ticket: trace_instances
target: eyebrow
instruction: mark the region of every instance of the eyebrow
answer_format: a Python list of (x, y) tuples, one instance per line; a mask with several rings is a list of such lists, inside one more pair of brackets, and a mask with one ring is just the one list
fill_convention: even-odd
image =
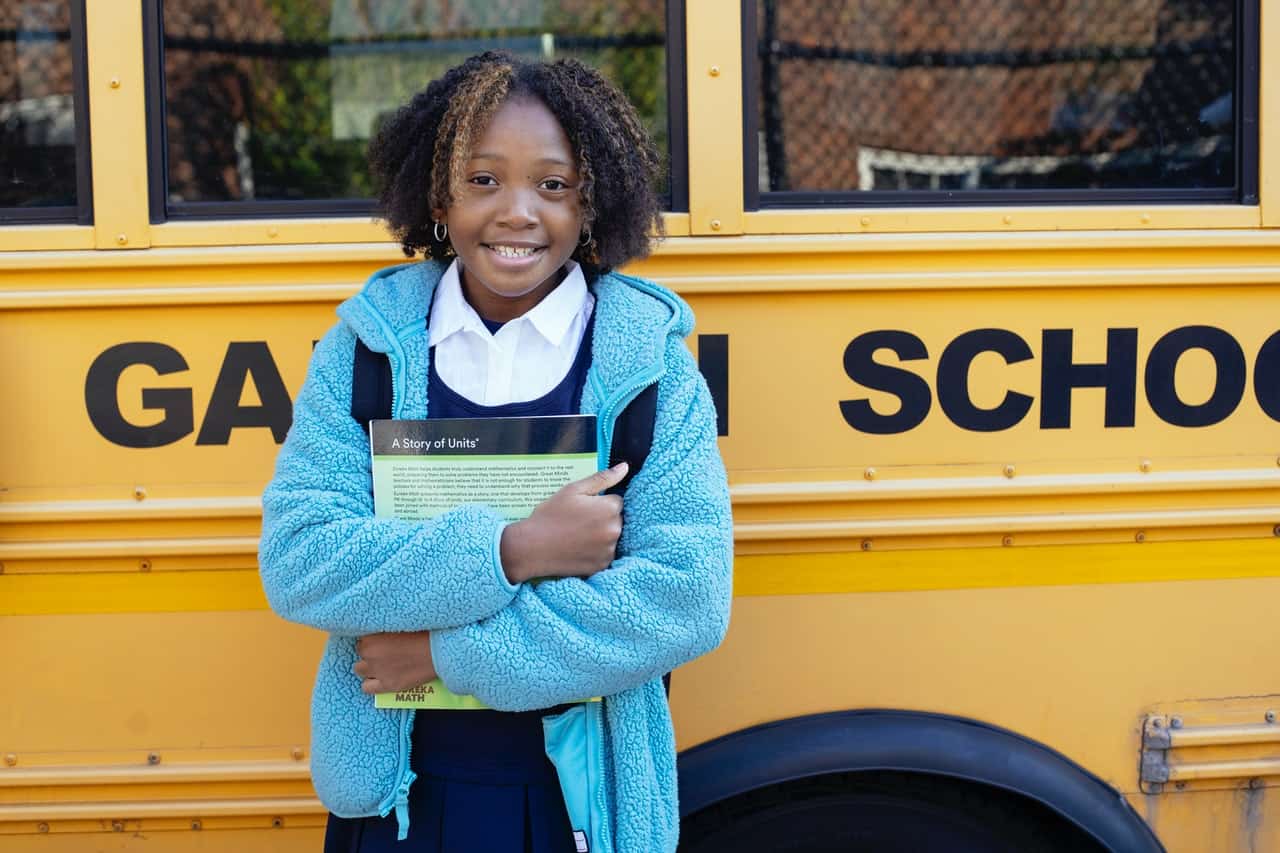
[[(508, 158), (501, 154), (489, 152), (478, 152), (471, 155), (471, 159), (485, 159), (505, 162)], [(537, 160), (534, 164), (553, 164), (572, 168), (576, 165), (557, 157), (545, 157)]]

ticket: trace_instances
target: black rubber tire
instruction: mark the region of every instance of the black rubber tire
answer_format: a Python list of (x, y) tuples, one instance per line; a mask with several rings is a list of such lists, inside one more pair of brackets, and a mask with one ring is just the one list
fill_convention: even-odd
[(679, 853), (980, 853), (1107, 853), (1093, 838), (1045, 807), (1024, 797), (995, 788), (945, 777), (893, 772), (861, 772), (818, 777), (774, 786), (745, 794), (685, 818)]

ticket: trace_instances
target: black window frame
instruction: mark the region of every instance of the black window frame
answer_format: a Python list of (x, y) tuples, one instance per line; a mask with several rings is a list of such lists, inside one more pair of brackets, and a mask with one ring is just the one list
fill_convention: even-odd
[[(75, 133), (76, 204), (32, 207), (0, 207), (0, 226), (15, 225), (49, 225), (60, 224), (93, 225), (92, 175), (89, 119), (86, 26), (86, 0), (69, 0), (69, 13), (70, 21), (66, 39), (69, 43), (72, 63), (72, 90)], [(53, 36), (61, 41), (62, 33), (56, 31)]]
[[(163, 51), (163, 0), (145, 0), (143, 5), (144, 59), (146, 86), (146, 134), (148, 150), (148, 194), (150, 223), (157, 224), (173, 221), (194, 221), (278, 218), (368, 217), (377, 213), (374, 199), (259, 200), (169, 203), (168, 198), (168, 157), (165, 114), (166, 107)], [(666, 64), (668, 95), (669, 194), (665, 200), (664, 212), (688, 212), (687, 87), (685, 69), (685, 0), (666, 0)]]
[(804, 208), (850, 208), (913, 207), (1095, 205), (1150, 204), (1237, 204), (1246, 206), (1259, 204), (1260, 0), (1236, 0), (1236, 42), (1239, 46), (1236, 73), (1239, 108), (1234, 117), (1236, 154), (1234, 186), (1209, 188), (965, 190), (904, 190), (760, 191), (759, 186), (759, 106), (756, 82), (760, 69), (757, 24), (760, 0), (742, 0), (744, 208), (747, 212)]

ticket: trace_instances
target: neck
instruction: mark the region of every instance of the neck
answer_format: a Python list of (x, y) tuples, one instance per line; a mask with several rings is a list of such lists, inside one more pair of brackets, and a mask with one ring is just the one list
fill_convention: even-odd
[(506, 296), (493, 291), (471, 278), (464, 266), (461, 270), (460, 284), (464, 297), (480, 317), (491, 322), (504, 323), (524, 315), (538, 304), (563, 281), (567, 274), (567, 266), (563, 266), (554, 274), (527, 293), (516, 296)]

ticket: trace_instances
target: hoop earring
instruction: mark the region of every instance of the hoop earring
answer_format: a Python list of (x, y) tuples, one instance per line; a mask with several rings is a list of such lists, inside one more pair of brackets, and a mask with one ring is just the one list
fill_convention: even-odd
[(579, 246), (584, 247), (584, 248), (590, 245), (593, 239), (592, 231), (590, 226), (587, 227), (579, 242)]
[(447, 224), (436, 221), (434, 224), (433, 229), (433, 235), (436, 241), (440, 243), (446, 242), (448, 237), (448, 229)]

